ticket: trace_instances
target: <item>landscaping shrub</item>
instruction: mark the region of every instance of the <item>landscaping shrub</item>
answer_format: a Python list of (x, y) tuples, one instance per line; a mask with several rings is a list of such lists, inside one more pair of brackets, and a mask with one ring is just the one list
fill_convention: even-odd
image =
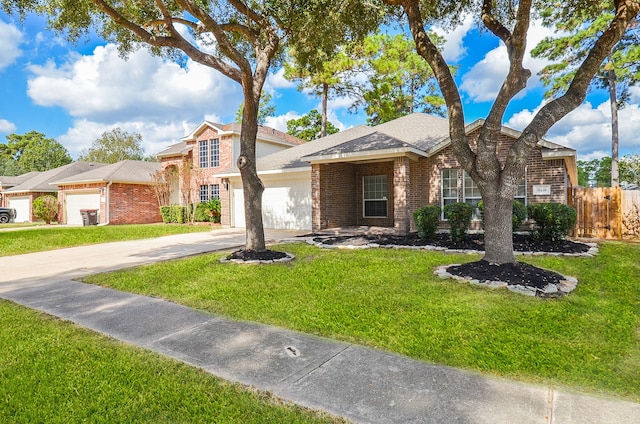
[(471, 222), (474, 208), (469, 204), (461, 202), (462, 203), (455, 203), (449, 204), (444, 207), (444, 214), (446, 219), (448, 219), (450, 226), (450, 234), (453, 241), (461, 241), (464, 239)]
[(433, 237), (437, 229), (440, 220), (441, 212), (441, 208), (436, 205), (428, 205), (416, 210), (413, 215), (418, 231), (419, 238), (428, 239)]
[(220, 203), (219, 199), (214, 198), (207, 202), (201, 202), (196, 205), (195, 218), (195, 222), (210, 222), (219, 223), (221, 214), (220, 211)]
[(538, 204), (533, 204), (528, 206), (528, 212), (529, 218), (535, 221), (535, 226), (532, 235), (533, 239), (553, 242), (565, 239), (575, 226), (577, 215), (576, 210), (569, 206), (557, 203), (542, 203)]
[[(527, 209), (525, 205), (521, 202), (517, 200), (514, 200), (512, 210), (512, 231), (516, 231), (524, 222), (527, 216)], [(478, 204), (478, 208), (480, 212), (482, 219), (483, 217), (483, 203), (481, 200)]]
[(181, 224), (186, 222), (186, 209), (184, 206), (176, 205), (170, 206), (164, 206), (160, 207), (161, 215), (164, 223), (179, 223)]
[(57, 220), (58, 212), (58, 203), (57, 198), (51, 195), (46, 195), (36, 198), (33, 202), (33, 213), (36, 218), (44, 220), (46, 224), (50, 224), (53, 221)]

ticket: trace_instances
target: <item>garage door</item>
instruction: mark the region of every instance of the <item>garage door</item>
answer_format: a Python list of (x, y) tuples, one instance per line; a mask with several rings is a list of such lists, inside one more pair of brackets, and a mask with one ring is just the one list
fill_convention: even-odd
[(65, 201), (65, 211), (66, 223), (69, 225), (83, 225), (82, 216), (80, 210), (83, 209), (91, 209), (100, 210), (100, 196), (99, 192), (85, 192), (83, 193), (66, 194)]
[[(286, 229), (311, 230), (311, 178), (288, 181), (269, 180), (262, 178), (265, 189), (263, 195), (263, 222), (265, 228), (274, 229)], [(233, 205), (234, 227), (245, 227), (244, 213), (243, 194), (242, 188), (234, 188), (233, 193)]]
[(19, 197), (11, 198), (8, 199), (9, 207), (16, 209), (16, 215), (15, 222), (30, 222), (31, 220), (30, 197)]

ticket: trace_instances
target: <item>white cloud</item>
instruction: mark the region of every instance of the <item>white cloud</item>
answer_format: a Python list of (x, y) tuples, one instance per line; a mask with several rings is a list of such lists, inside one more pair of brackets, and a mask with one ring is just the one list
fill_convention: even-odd
[(14, 63), (17, 58), (21, 56), (22, 52), (19, 47), (23, 40), (23, 33), (13, 25), (0, 21), (0, 53), (0, 71)]
[[(595, 107), (588, 101), (566, 116), (550, 129), (545, 138), (562, 145), (576, 149), (580, 158), (592, 158), (604, 156), (611, 156), (611, 115), (609, 103), (608, 100)], [(640, 132), (640, 106), (632, 103), (619, 111), (619, 147), (621, 156), (636, 151), (640, 148), (640, 141), (637, 136)], [(521, 130), (529, 124), (542, 105), (532, 111), (526, 110), (513, 115), (505, 125)]]
[(301, 115), (294, 111), (290, 111), (285, 114), (266, 118), (265, 123), (266, 126), (285, 132), (287, 132), (287, 122), (293, 119), (297, 119), (301, 117)]
[(437, 34), (445, 38), (445, 43), (443, 47), (443, 56), (446, 61), (450, 63), (456, 63), (467, 54), (467, 50), (464, 44), (464, 38), (473, 26), (473, 17), (470, 15), (463, 20), (461, 25), (456, 27), (452, 32), (438, 27), (433, 27), (432, 30)]
[(3, 119), (0, 118), (0, 133), (4, 133), (6, 134), (13, 133), (15, 132), (17, 128), (15, 124), (7, 120)]
[(178, 121), (195, 119), (207, 113), (223, 116), (232, 115), (241, 101), (241, 86), (216, 71), (191, 61), (185, 67), (153, 56), (144, 49), (131, 54), (128, 60), (120, 59), (116, 46), (109, 45), (96, 47), (92, 54), (84, 56), (73, 54), (66, 63), (60, 66), (50, 62), (43, 66), (32, 65), (28, 69), (33, 75), (28, 82), (28, 94), (36, 104), (44, 106), (59, 106), (67, 110), (73, 117), (104, 123), (127, 120), (152, 121), (169, 119)]
[(125, 121), (109, 123), (110, 124), (82, 119), (74, 122), (72, 127), (63, 135), (56, 137), (56, 140), (68, 149), (72, 157), (76, 158), (81, 150), (89, 148), (94, 140), (98, 139), (104, 132), (113, 130), (118, 127), (127, 132), (141, 134), (145, 153), (151, 155), (155, 154), (174, 143), (197, 127), (201, 122), (176, 121), (158, 122), (136, 121)]
[[(494, 100), (498, 93), (508, 72), (509, 66), (509, 60), (506, 46), (501, 42), (499, 46), (487, 53), (484, 58), (473, 66), (462, 78), (461, 91), (465, 92), (474, 102), (484, 102)], [(528, 90), (540, 85), (540, 80), (537, 74), (549, 62), (545, 59), (532, 58), (530, 52), (544, 38), (553, 34), (551, 30), (542, 26), (539, 22), (533, 22), (527, 36), (527, 50), (523, 62), (524, 67), (530, 70), (532, 74), (526, 89), (521, 92), (518, 97), (524, 96)]]
[(297, 83), (292, 81), (287, 80), (284, 76), (284, 66), (277, 71), (277, 72), (269, 74), (265, 82), (265, 90), (270, 92), (275, 91), (279, 89), (288, 89), (297, 87)]

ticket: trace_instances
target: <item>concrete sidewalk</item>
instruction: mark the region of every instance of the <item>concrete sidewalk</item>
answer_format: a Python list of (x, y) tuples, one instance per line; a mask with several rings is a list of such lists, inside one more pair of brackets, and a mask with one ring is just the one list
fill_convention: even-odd
[[(127, 342), (144, 347), (204, 369), (216, 376), (256, 387), (305, 406), (320, 409), (362, 423), (599, 423), (640, 424), (640, 404), (561, 391), (551, 388), (513, 382), (417, 361), (385, 352), (252, 323), (234, 321), (203, 313), (162, 300), (107, 289), (70, 280), (83, 275), (219, 250), (232, 250), (244, 244), (244, 231), (224, 230), (139, 241), (112, 243), (0, 258), (0, 297), (50, 314)], [(295, 237), (293, 232), (267, 232), (267, 239), (274, 241)]]

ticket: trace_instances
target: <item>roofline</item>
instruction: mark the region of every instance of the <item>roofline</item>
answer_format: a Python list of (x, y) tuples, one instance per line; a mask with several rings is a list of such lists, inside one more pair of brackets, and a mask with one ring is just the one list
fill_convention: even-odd
[(126, 180), (110, 179), (93, 179), (91, 180), (81, 180), (67, 181), (55, 182), (49, 183), (50, 185), (63, 186), (79, 184), (85, 184), (106, 183), (131, 184), (149, 185), (154, 183), (152, 181), (146, 182)]
[[(209, 121), (204, 121), (194, 130), (186, 136), (181, 138), (180, 141), (184, 142), (195, 141), (197, 140), (196, 134), (198, 134), (203, 128), (208, 127), (215, 129), (219, 136), (232, 135), (240, 135), (242, 131), (230, 130), (224, 130), (213, 123)], [(256, 137), (256, 141), (259, 140), (287, 146), (296, 146), (300, 144), (298, 144), (287, 141), (277, 137), (269, 137), (268, 134), (260, 134), (259, 128)], [(267, 127), (260, 125), (258, 127), (269, 128), (276, 130), (275, 128)]]
[(19, 194), (38, 193), (50, 193), (50, 192), (54, 193), (58, 191), (54, 189), (39, 189), (37, 190), (29, 189), (27, 190), (23, 190), (15, 191), (7, 190), (3, 191), (3, 194)]
[(317, 164), (337, 162), (350, 162), (364, 160), (371, 160), (389, 158), (400, 156), (408, 156), (411, 158), (416, 159), (419, 157), (429, 157), (422, 151), (414, 147), (402, 147), (400, 148), (384, 149), (371, 151), (357, 152), (343, 153), (328, 155), (303, 156), (301, 159), (312, 164)]

